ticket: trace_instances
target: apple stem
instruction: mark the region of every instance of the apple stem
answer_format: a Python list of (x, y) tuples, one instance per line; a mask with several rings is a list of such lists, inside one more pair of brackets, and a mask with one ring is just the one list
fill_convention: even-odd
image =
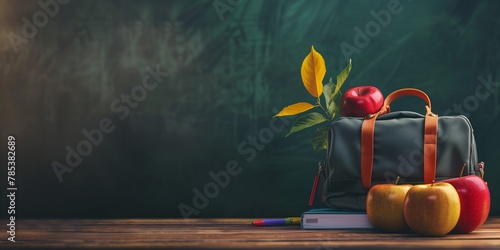
[(397, 185), (399, 180), (400, 180), (400, 176), (397, 176), (396, 180), (395, 181), (394, 185)]
[(481, 162), (478, 164), (478, 168), (480, 172), (481, 177), (484, 181), (484, 173), (485, 175), (484, 168), (484, 162)]
[(464, 162), (461, 170), (460, 177), (462, 177), (464, 169), (465, 169), (465, 166), (468, 165)]
[(358, 96), (361, 96), (360, 91), (359, 87), (358, 89), (357, 87)]

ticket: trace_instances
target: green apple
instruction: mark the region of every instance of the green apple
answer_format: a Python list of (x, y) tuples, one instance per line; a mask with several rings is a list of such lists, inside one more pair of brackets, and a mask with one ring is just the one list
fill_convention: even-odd
[(405, 196), (412, 186), (413, 185), (397, 185), (397, 181), (395, 184), (378, 184), (371, 187), (368, 193), (366, 203), (366, 210), (368, 219), (373, 225), (375, 227), (384, 231), (391, 232), (402, 232), (409, 229), (405, 220), (404, 213), (404, 204)]
[(434, 184), (420, 185), (415, 185), (409, 190), (405, 198), (404, 207), (404, 214), (406, 221), (411, 229), (416, 233), (427, 236), (443, 236), (450, 232), (457, 224), (460, 214), (461, 209), (459, 195), (453, 186), (448, 183), (432, 183)]

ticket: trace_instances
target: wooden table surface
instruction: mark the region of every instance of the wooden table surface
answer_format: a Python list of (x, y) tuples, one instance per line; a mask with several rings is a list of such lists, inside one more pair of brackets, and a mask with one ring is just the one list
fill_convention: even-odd
[(423, 237), (412, 234), (390, 234), (372, 230), (302, 230), (296, 225), (277, 227), (254, 227), (250, 225), (253, 219), (192, 219), (188, 220), (178, 219), (106, 219), (102, 220), (92, 219), (79, 220), (75, 219), (67, 220), (16, 220), (16, 243), (7, 241), (6, 227), (7, 221), (1, 220), (4, 230), (3, 236), (0, 240), (0, 249), (30, 248), (55, 249), (128, 249), (190, 248), (194, 249), (207, 248), (247, 248), (290, 249), (298, 248), (315, 249), (327, 249), (350, 248), (356, 249), (389, 248), (407, 248), (424, 249), (447, 248), (452, 249), (463, 248), (480, 249), (484, 248), (495, 249), (500, 249), (500, 218), (489, 218), (487, 222), (479, 229), (472, 233), (463, 235), (455, 234), (450, 234), (444, 237)]

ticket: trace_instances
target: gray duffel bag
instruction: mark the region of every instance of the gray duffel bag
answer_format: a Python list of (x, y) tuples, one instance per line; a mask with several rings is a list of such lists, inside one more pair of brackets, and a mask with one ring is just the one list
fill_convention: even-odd
[[(334, 121), (329, 127), (328, 138), (327, 157), (323, 173), (325, 180), (323, 194), (324, 203), (333, 208), (365, 211), (366, 195), (371, 186), (382, 183), (394, 183), (395, 177), (400, 177), (399, 183), (415, 184), (420, 183), (428, 183), (458, 176), (475, 174), (479, 172), (476, 148), (472, 127), (468, 119), (464, 116), (447, 116), (439, 117), (431, 112), (431, 101), (425, 93), (417, 89), (400, 89), (388, 95), (381, 110), (377, 113), (366, 117), (342, 117)], [(425, 115), (407, 111), (390, 112), (390, 104), (394, 99), (408, 95), (420, 97), (427, 103)], [(461, 174), (464, 163), (467, 165)]]

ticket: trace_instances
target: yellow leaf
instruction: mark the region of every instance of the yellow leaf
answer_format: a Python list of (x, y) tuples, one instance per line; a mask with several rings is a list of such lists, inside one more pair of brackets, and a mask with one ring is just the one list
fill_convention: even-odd
[(321, 54), (315, 51), (313, 45), (311, 48), (311, 52), (307, 55), (302, 64), (301, 71), (301, 75), (303, 83), (308, 92), (314, 97), (318, 98), (322, 94), (323, 86), (322, 82), (324, 77), (326, 73), (326, 67), (325, 62)]
[(274, 116), (289, 116), (299, 114), (306, 111), (311, 109), (315, 107), (315, 106), (309, 103), (305, 102), (300, 102), (288, 106), (284, 108), (277, 114)]

